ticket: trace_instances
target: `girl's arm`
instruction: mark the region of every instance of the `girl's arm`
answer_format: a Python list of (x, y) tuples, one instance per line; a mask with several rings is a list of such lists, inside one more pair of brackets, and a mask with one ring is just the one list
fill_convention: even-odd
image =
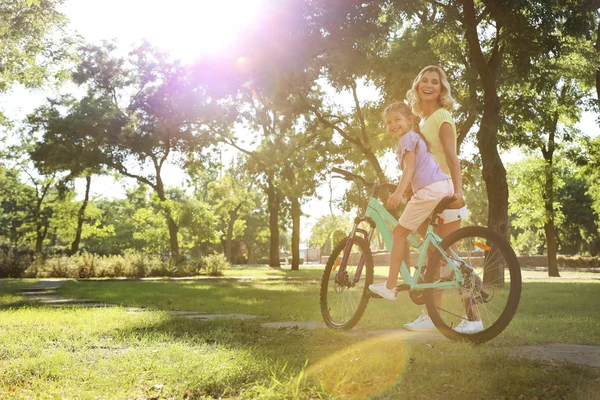
[(440, 126), (439, 135), (440, 139), (446, 158), (454, 188), (454, 192), (455, 196), (463, 197), (462, 182), (460, 163), (456, 153), (456, 148), (453, 129), (449, 123), (445, 122)]
[(415, 151), (406, 151), (403, 156), (402, 163), (403, 161), (403, 173), (400, 181), (395, 191), (388, 199), (386, 203), (386, 208), (393, 210), (397, 208), (403, 197), (404, 193), (410, 184), (412, 180), (415, 170), (416, 165), (415, 160)]

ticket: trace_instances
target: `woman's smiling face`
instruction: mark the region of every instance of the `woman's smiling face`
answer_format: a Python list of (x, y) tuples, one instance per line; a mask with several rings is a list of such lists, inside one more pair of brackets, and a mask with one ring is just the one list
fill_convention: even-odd
[(423, 75), (419, 83), (418, 88), (418, 93), (420, 97), (422, 102), (429, 102), (438, 101), (441, 95), (442, 87), (440, 76), (438, 72), (432, 71), (426, 71)]

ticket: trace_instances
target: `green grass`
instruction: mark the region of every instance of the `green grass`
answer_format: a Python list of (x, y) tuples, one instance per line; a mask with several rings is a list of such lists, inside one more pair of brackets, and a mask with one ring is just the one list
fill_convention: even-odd
[[(515, 345), (562, 342), (600, 345), (600, 327), (596, 301), (600, 285), (597, 275), (567, 277), (557, 281), (526, 273), (521, 304), (514, 321), (501, 336), (487, 344), (476, 346), (441, 341), (408, 343), (398, 335), (372, 337), (328, 330), (268, 329), (259, 325), (266, 321), (321, 320), (318, 306), (319, 268), (307, 269), (302, 279), (119, 281), (69, 281), (60, 292), (63, 296), (92, 298), (129, 306), (149, 306), (153, 311), (131, 314), (120, 308), (98, 309), (54, 309), (37, 305), (22, 306), (22, 298), (8, 293), (33, 283), (21, 281), (0, 281), (3, 302), (0, 307), (0, 398), (242, 398), (376, 398), (387, 399), (554, 398), (593, 399), (600, 388), (600, 369), (555, 362), (542, 362), (511, 356), (508, 351)], [(411, 304), (406, 294), (396, 302), (372, 301), (357, 328), (366, 330), (397, 328), (418, 314), (420, 307)], [(264, 316), (255, 320), (224, 320), (202, 321), (174, 317), (160, 310), (193, 310), (213, 313), (246, 313)], [(257, 276), (298, 277), (297, 272), (273, 270), (257, 267)], [(247, 276), (247, 270), (232, 271), (230, 276)]]
[(5, 307), (9, 305), (15, 305), (23, 303), (26, 300), (24, 296), (19, 295), (18, 292), (23, 289), (34, 284), (38, 280), (28, 279), (0, 279), (0, 308)]

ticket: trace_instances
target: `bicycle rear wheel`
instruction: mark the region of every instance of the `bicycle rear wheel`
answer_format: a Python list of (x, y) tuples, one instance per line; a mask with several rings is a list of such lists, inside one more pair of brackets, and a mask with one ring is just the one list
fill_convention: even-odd
[[(465, 227), (450, 234), (439, 244), (448, 257), (453, 259), (464, 277), (464, 283), (449, 289), (429, 289), (425, 291), (425, 300), (428, 313), (434, 324), (442, 334), (451, 339), (481, 343), (493, 339), (507, 327), (515, 313), (519, 303), (521, 291), (521, 273), (517, 257), (507, 241), (500, 235), (488, 228), (482, 227)], [(453, 281), (456, 273), (452, 272), (447, 276), (443, 276), (451, 269), (442, 267), (446, 264), (440, 252), (435, 252), (428, 266), (425, 280), (429, 283), (439, 281)], [(459, 256), (453, 258), (452, 251)]]
[(365, 239), (355, 236), (352, 240), (352, 245), (348, 255), (348, 260), (344, 266), (342, 262), (349, 238), (344, 239), (338, 243), (328, 259), (322, 279), (320, 294), (320, 306), (323, 319), (327, 326), (337, 329), (350, 329), (355, 326), (362, 316), (369, 301), (368, 287), (373, 281), (373, 266), (372, 257), (368, 243)]

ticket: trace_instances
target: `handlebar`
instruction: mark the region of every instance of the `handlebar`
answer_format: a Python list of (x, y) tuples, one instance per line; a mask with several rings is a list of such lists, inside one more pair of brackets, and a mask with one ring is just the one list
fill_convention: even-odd
[[(332, 173), (336, 173), (340, 175), (344, 179), (348, 181), (361, 181), (365, 187), (373, 188), (373, 196), (377, 197), (384, 205), (389, 195), (395, 191), (397, 187), (397, 184), (391, 183), (384, 183), (378, 184), (375, 182), (368, 182), (362, 177), (345, 170), (335, 167), (334, 166), (331, 170)], [(393, 212), (392, 214), (396, 216)]]
[(343, 179), (348, 180), (360, 180), (365, 186), (370, 187), (374, 187), (392, 192), (397, 188), (397, 184), (391, 183), (385, 183), (377, 184), (373, 182), (368, 182), (362, 177), (345, 170), (335, 167), (334, 166), (331, 170), (332, 173), (337, 173), (342, 175)]

